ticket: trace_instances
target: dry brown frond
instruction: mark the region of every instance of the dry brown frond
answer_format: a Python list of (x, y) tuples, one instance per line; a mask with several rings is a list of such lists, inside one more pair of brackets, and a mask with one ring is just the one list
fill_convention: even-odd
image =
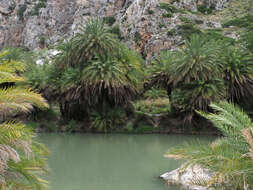
[(253, 129), (251, 128), (245, 128), (247, 129), (243, 129), (242, 132), (243, 137), (245, 138), (250, 147), (249, 150), (249, 154), (252, 160), (253, 160)]
[(12, 143), (17, 147), (22, 149), (28, 158), (33, 156), (33, 151), (32, 153), (31, 145), (32, 143), (30, 139), (30, 141), (26, 141), (18, 139), (18, 140), (13, 141)]
[(178, 160), (176, 159), (181, 159), (186, 158), (182, 155), (178, 154), (167, 154), (163, 156), (166, 158), (172, 158)]
[(8, 167), (7, 162), (11, 159), (15, 162), (19, 162), (20, 160), (20, 158), (18, 154), (14, 149), (9, 146), (5, 145), (0, 145), (0, 173), (4, 172), (7, 167)]

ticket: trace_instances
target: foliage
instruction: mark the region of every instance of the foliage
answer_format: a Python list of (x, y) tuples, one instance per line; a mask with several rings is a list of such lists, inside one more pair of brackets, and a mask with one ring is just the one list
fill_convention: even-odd
[(157, 99), (153, 99), (139, 100), (133, 103), (136, 111), (141, 113), (152, 114), (157, 114), (166, 113), (170, 112), (170, 102), (168, 98), (155, 98)]
[(248, 30), (246, 31), (241, 34), (240, 41), (249, 51), (251, 51), (252, 54), (253, 52), (253, 32), (252, 30)]
[(181, 86), (172, 91), (171, 98), (171, 102), (173, 106), (176, 110), (178, 112), (194, 112), (195, 109), (198, 109), (207, 111), (208, 107), (209, 104), (213, 101), (218, 101), (222, 99), (225, 99), (226, 95), (226, 90), (224, 84), (222, 80), (216, 79), (217, 80), (200, 81), (202, 80), (195, 81)]
[(110, 26), (112, 26), (116, 21), (116, 19), (112, 16), (107, 16), (109, 17), (105, 17), (104, 16), (103, 21)]
[(73, 58), (71, 64), (72, 65), (80, 65), (84, 66), (86, 64), (91, 60), (98, 54), (101, 56), (105, 56), (109, 51), (111, 55), (112, 54), (118, 52), (119, 43), (116, 36), (110, 32), (108, 28), (106, 27), (104, 22), (98, 19), (91, 19), (86, 22), (86, 23), (85, 27), (81, 27), (79, 32), (73, 37), (72, 42), (72, 49), (71, 53), (70, 58)]
[(171, 80), (174, 86), (180, 83), (188, 83), (196, 80), (200, 80), (207, 81), (215, 78), (219, 73), (220, 64), (217, 61), (217, 56), (221, 47), (214, 41), (206, 41), (206, 39), (202, 37), (197, 35), (193, 35), (190, 40), (185, 40), (185, 48), (180, 50), (178, 53), (178, 58), (172, 62), (171, 69)]
[[(193, 35), (190, 39), (185, 41), (185, 47), (175, 51), (169, 51), (161, 52), (160, 56), (154, 60), (153, 65), (149, 68), (151, 75), (149, 85), (153, 86), (157, 86), (157, 85), (166, 89), (171, 101), (172, 108), (179, 113), (186, 112), (193, 114), (195, 109), (198, 109), (206, 111), (208, 110), (208, 106), (211, 101), (217, 101), (226, 98), (226, 87), (222, 78), (221, 69), (222, 71), (222, 64), (218, 59), (222, 46), (220, 42), (213, 39), (206, 38), (198, 35)], [(188, 118), (192, 118), (192, 114), (191, 116)]]
[(93, 111), (91, 115), (91, 128), (94, 128), (102, 132), (106, 132), (110, 129), (113, 129), (114, 127), (118, 127), (126, 122), (126, 114), (124, 110), (120, 108), (118, 108), (110, 109), (110, 108), (105, 106), (103, 110), (104, 111)]
[(17, 12), (17, 13), (19, 20), (24, 21), (24, 12), (26, 11), (27, 7), (27, 6), (28, 5), (24, 4), (20, 6)]
[(189, 18), (183, 16), (179, 16), (179, 19), (186, 24), (186, 23), (189, 24), (193, 24), (193, 21)]
[(47, 151), (44, 146), (33, 140), (34, 134), (27, 128), (23, 124), (11, 121), (7, 118), (13, 116), (19, 113), (28, 112), (35, 106), (41, 109), (47, 108), (48, 106), (45, 100), (38, 94), (22, 87), (13, 85), (13, 82), (17, 83), (24, 80), (17, 74), (24, 71), (25, 67), (23, 63), (3, 58), (9, 53), (6, 51), (1, 53), (0, 54), (0, 119), (0, 150), (1, 154), (0, 170), (1, 179), (0, 186), (2, 190), (13, 189), (35, 189), (39, 190), (43, 189), (47, 189), (47, 182), (41, 178), (41, 174), (45, 174), (47, 170), (45, 164), (45, 160), (47, 153)]
[(198, 11), (204, 14), (211, 14), (215, 9), (215, 7), (211, 6), (209, 7), (203, 4), (204, 5), (198, 5), (197, 8)]
[(42, 8), (46, 8), (46, 4), (47, 0), (39, 0), (36, 4), (32, 13), (32, 15), (34, 15), (38, 16), (39, 14), (39, 10)]
[(121, 43), (115, 34), (113, 34), (113, 28), (109, 27), (102, 20), (96, 19), (88, 20), (85, 26), (80, 28), (79, 32), (74, 35), (72, 39), (60, 42), (56, 47), (60, 53), (55, 56), (52, 64), (48, 64), (31, 66), (31, 72), (27, 72), (28, 83), (44, 95), (44, 97), (59, 103), (61, 113), (64, 119), (69, 120), (75, 119), (80, 120), (91, 115), (90, 110), (94, 110), (100, 113), (102, 110), (101, 105), (105, 104), (111, 108), (127, 105), (130, 106), (130, 102), (137, 94), (142, 87), (141, 82), (143, 79), (142, 65), (143, 61), (141, 56)]
[(204, 31), (203, 30), (202, 35), (211, 40), (222, 41), (223, 41), (224, 44), (230, 44), (234, 45), (236, 41), (235, 39), (228, 37), (224, 36), (222, 32), (222, 30), (216, 29), (208, 29)]
[(160, 3), (160, 9), (166, 10), (168, 12), (172, 13), (176, 13), (180, 11), (181, 10), (179, 10), (174, 6), (170, 4), (166, 3)]
[(235, 26), (242, 28), (253, 29), (253, 14), (248, 14), (242, 17), (236, 18), (235, 18), (224, 23), (223, 25), (224, 27)]
[(157, 88), (152, 87), (151, 89), (145, 92), (143, 96), (145, 97), (143, 98), (150, 99), (163, 98), (167, 97), (167, 92), (165, 90)]
[(121, 25), (117, 24), (113, 26), (108, 30), (113, 34), (115, 34), (118, 38), (120, 40), (124, 39), (123, 38), (123, 37), (120, 30), (120, 26)]
[(229, 47), (224, 50), (223, 55), (221, 58), (222, 63), (224, 71), (224, 79), (227, 84), (228, 88), (229, 99), (233, 101), (235, 101), (239, 103), (243, 98), (245, 99), (251, 97), (253, 94), (253, 58), (251, 54), (244, 50), (237, 48), (233, 47)]
[(190, 37), (191, 36), (195, 34), (198, 35), (196, 34), (200, 34), (202, 33), (200, 29), (199, 29), (194, 25), (190, 23), (186, 23), (186, 24), (179, 25), (177, 28), (177, 34), (181, 35), (185, 38), (189, 39)]
[(185, 165), (191, 165), (198, 164), (205, 168), (211, 169), (215, 174), (210, 181), (206, 183), (209, 187), (213, 186), (217, 188), (234, 190), (241, 189), (252, 189), (253, 185), (253, 153), (253, 125), (250, 118), (238, 107), (226, 102), (221, 102), (217, 104), (211, 104), (212, 109), (213, 109), (217, 112), (215, 113), (208, 114), (200, 112), (201, 115), (212, 121), (217, 128), (223, 133), (224, 137), (215, 141), (212, 143), (207, 145), (199, 144), (191, 145), (187, 144), (179, 148), (174, 148), (169, 151), (169, 157), (183, 159), (187, 160)]
[[(86, 84), (84, 85), (86, 96), (89, 100), (90, 103), (92, 98), (95, 102), (96, 105), (96, 101), (102, 102), (96, 99), (100, 98), (106, 98), (109, 102), (113, 102), (117, 104), (126, 103), (132, 96), (136, 94), (135, 89), (128, 77), (124, 74), (128, 72), (127, 65), (122, 64), (119, 60), (109, 57), (102, 57), (95, 61), (94, 61), (88, 66), (83, 70), (81, 79)], [(102, 92), (101, 89), (106, 89)], [(96, 97), (93, 96), (98, 96)]]

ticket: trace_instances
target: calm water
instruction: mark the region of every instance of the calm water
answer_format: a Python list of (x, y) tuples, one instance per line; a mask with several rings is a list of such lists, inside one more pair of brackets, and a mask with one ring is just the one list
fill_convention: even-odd
[(177, 161), (164, 158), (163, 156), (169, 148), (188, 141), (192, 141), (198, 139), (202, 141), (210, 140), (210, 137), (204, 137), (173, 135), (133, 135), (111, 134), (107, 135), (101, 134), (43, 134), (38, 137), (44, 142), (51, 152), (49, 163), (51, 170), (51, 174), (49, 178), (51, 185), (51, 190), (179, 190), (175, 187), (168, 187), (157, 177), (161, 174), (167, 171), (175, 169), (181, 164)]

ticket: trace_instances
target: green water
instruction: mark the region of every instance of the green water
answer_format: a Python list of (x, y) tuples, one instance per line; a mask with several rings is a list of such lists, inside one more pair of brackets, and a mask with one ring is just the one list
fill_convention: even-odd
[(113, 134), (103, 135), (105, 134), (43, 134), (38, 137), (44, 142), (51, 152), (49, 160), (49, 165), (51, 169), (51, 173), (49, 178), (51, 190), (179, 190), (175, 187), (168, 187), (157, 177), (161, 174), (167, 171), (175, 169), (181, 164), (177, 161), (164, 158), (163, 156), (169, 148), (185, 142), (200, 139), (200, 141), (206, 141), (211, 139), (208, 137), (203, 137), (176, 135), (135, 135)]

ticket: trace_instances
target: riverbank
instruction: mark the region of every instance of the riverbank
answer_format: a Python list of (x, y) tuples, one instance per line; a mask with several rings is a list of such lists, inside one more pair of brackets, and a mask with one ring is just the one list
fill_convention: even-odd
[(90, 120), (77, 121), (75, 120), (65, 121), (60, 118), (52, 114), (41, 116), (36, 119), (29, 118), (27, 119), (24, 118), (20, 120), (25, 123), (32, 128), (38, 133), (51, 132), (63, 133), (67, 132), (74, 133), (115, 133), (138, 134), (176, 134), (199, 135), (220, 135), (220, 133), (211, 123), (204, 119), (200, 118), (198, 120), (191, 123), (184, 121), (182, 117), (168, 114), (159, 116), (155, 115), (137, 115), (133, 116), (126, 121), (123, 125), (116, 126), (112, 128), (109, 128), (105, 131), (98, 128), (93, 128)]

